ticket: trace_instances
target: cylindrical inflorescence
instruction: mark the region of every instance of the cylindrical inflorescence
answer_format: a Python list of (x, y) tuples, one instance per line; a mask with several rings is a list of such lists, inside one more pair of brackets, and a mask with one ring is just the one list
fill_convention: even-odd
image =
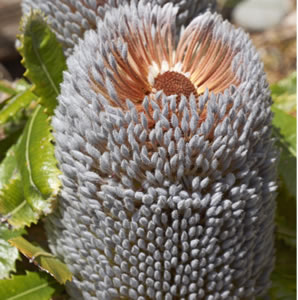
[[(92, 29), (96, 29), (96, 23), (104, 18), (105, 12), (110, 9), (133, 1), (137, 3), (140, 0), (22, 0), (22, 6), (23, 14), (25, 15), (29, 14), (31, 10), (41, 10), (47, 18), (58, 39), (62, 43), (66, 55), (68, 56), (73, 52), (73, 48), (80, 38), (83, 38), (85, 31)], [(145, 0), (149, 3), (163, 5), (169, 2), (175, 4), (178, 8), (177, 25), (181, 26), (187, 24), (195, 17), (208, 9), (214, 10), (216, 5), (216, 0), (189, 0), (185, 1), (177, 0)]]
[(46, 224), (51, 250), (65, 261), (73, 274), (73, 280), (67, 288), (73, 299), (234, 299), (253, 299), (264, 294), (269, 288), (274, 259), (273, 242), (276, 180), (275, 167), (277, 156), (271, 136), (271, 99), (262, 64), (247, 34), (222, 20), (219, 15), (207, 12), (194, 19), (181, 33), (177, 42), (175, 30), (178, 8), (169, 3), (162, 7), (141, 1), (108, 10), (103, 21), (98, 22), (96, 31), (88, 30), (67, 61), (68, 69), (65, 73), (58, 105), (53, 120), (56, 142), (56, 155), (61, 170), (63, 187), (57, 211), (49, 217)]

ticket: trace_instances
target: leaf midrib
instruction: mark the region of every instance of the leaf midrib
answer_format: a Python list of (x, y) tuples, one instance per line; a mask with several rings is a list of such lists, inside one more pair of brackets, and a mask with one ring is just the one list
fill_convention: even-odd
[(40, 63), (41, 68), (42, 68), (46, 75), (56, 94), (57, 97), (59, 95), (59, 91), (58, 87), (56, 87), (54, 80), (52, 80), (51, 76), (41, 58), (38, 51), (37, 52), (36, 41), (34, 34), (34, 32), (35, 31), (31, 30), (32, 23), (30, 23), (30, 30), (32, 38), (32, 42), (33, 50), (37, 58)]
[(35, 111), (29, 123), (27, 137), (26, 141), (25, 156), (25, 160), (27, 165), (28, 163), (28, 171), (29, 179), (30, 183), (39, 194), (41, 194), (34, 181), (32, 177), (31, 164), (30, 156), (29, 152), (31, 139), (31, 134), (33, 127), (33, 126), (35, 119), (41, 108), (41, 106), (39, 106)]
[(9, 298), (5, 299), (7, 300), (11, 300), (20, 299), (20, 297), (22, 297), (34, 292), (35, 292), (48, 286), (50, 286), (55, 283), (54, 281), (52, 282), (48, 282), (41, 285), (37, 287), (33, 288), (30, 289), (15, 296), (13, 296)]

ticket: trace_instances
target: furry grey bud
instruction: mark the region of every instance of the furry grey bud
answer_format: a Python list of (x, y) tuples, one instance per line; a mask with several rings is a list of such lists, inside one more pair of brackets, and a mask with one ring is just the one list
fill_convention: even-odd
[(73, 281), (66, 287), (74, 299), (254, 299), (265, 294), (269, 287), (274, 258), (273, 242), (276, 180), (275, 168), (276, 154), (271, 136), (271, 100), (262, 65), (247, 34), (222, 20), (219, 15), (208, 12), (194, 19), (181, 34), (176, 45), (175, 22), (179, 8), (169, 3), (162, 7), (141, 1), (107, 11), (104, 20), (98, 22), (96, 31), (88, 31), (67, 61), (68, 69), (65, 74), (53, 123), (56, 139), (56, 154), (62, 174), (63, 185), (58, 210), (47, 219), (47, 229), (51, 250), (65, 261), (73, 273)]
[[(22, 10), (25, 15), (30, 13), (31, 9), (36, 10), (41, 10), (47, 18), (58, 39), (62, 44), (66, 55), (69, 56), (73, 51), (73, 47), (77, 44), (79, 39), (83, 38), (85, 31), (92, 29), (96, 29), (96, 23), (104, 18), (106, 11), (114, 7), (118, 7), (131, 2), (137, 2), (140, 0), (62, 0), (22, 0)], [(214, 10), (216, 6), (216, 0), (198, 0), (194, 1), (166, 0), (144, 0), (153, 4), (165, 5), (167, 3), (174, 3), (179, 9), (177, 17), (177, 24), (180, 26), (188, 24), (193, 18), (207, 10)]]

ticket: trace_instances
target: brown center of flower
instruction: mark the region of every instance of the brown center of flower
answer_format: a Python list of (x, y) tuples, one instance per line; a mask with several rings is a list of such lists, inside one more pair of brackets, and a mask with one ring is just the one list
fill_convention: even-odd
[(163, 90), (164, 94), (168, 96), (177, 94), (180, 100), (181, 95), (188, 97), (193, 93), (196, 97), (197, 95), (196, 89), (195, 87), (191, 81), (185, 76), (183, 74), (171, 71), (167, 71), (167, 72), (158, 75), (155, 79), (154, 86), (152, 87), (158, 90)]

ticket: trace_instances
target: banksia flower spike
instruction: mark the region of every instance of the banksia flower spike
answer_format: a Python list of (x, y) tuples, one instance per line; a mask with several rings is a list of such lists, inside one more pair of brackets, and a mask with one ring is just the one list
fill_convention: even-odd
[[(78, 39), (83, 37), (85, 31), (92, 29), (96, 29), (96, 23), (104, 18), (105, 12), (110, 9), (130, 2), (130, 0), (55, 0), (23, 0), (22, 5), (23, 14), (29, 14), (31, 9), (37, 9), (42, 11), (48, 18), (49, 23), (56, 34), (58, 39), (62, 44), (65, 50), (66, 56), (71, 55), (74, 45), (78, 43)], [(177, 25), (185, 25), (197, 15), (209, 9), (215, 10), (216, 0), (190, 0), (186, 1), (174, 0), (146, 0), (154, 4), (164, 5), (168, 2), (176, 4), (179, 9), (177, 20)]]
[(162, 7), (141, 1), (107, 11), (104, 21), (98, 23), (97, 31), (88, 31), (69, 59), (53, 123), (56, 140), (56, 156), (63, 174), (63, 187), (58, 211), (48, 219), (46, 226), (52, 251), (66, 262), (74, 276), (67, 289), (74, 299), (251, 299), (266, 293), (270, 284), (269, 277), (273, 267), (274, 257), (273, 241), (276, 179), (275, 174), (276, 155), (271, 137), (271, 99), (263, 68), (247, 34), (222, 20), (219, 15), (208, 12), (194, 19), (181, 34), (176, 42), (175, 24), (178, 8), (169, 3)]

